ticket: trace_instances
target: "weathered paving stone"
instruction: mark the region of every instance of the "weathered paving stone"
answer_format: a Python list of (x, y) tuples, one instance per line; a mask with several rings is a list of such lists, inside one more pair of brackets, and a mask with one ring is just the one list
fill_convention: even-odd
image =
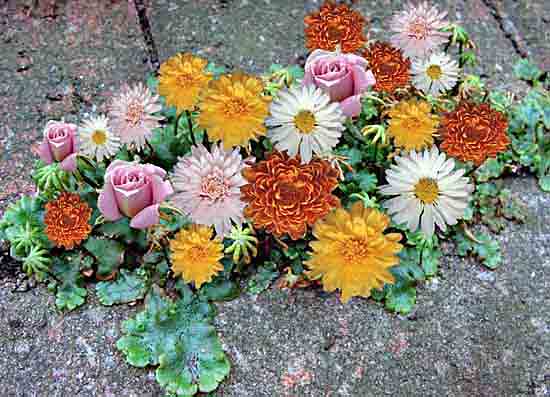
[[(546, 396), (550, 394), (549, 252), (550, 230), (550, 196), (539, 191), (533, 178), (509, 180), (510, 188), (528, 203), (531, 215), (526, 225), (509, 225), (499, 238), (504, 248), (505, 264), (491, 273), (472, 260), (464, 260), (453, 255), (454, 248), (448, 245), (440, 276), (419, 288), (417, 311), (406, 318), (390, 314), (373, 301), (357, 299), (344, 306), (333, 296), (317, 291), (281, 291), (274, 288), (256, 298), (245, 295), (232, 302), (220, 305), (217, 326), (233, 367), (230, 377), (214, 395), (242, 397), (285, 396)], [(46, 0), (33, 10), (31, 0), (19, 0), (14, 14), (8, 15), (6, 2), (0, 4), (0, 78), (0, 108), (3, 116), (0, 133), (0, 208), (19, 193), (30, 190), (27, 171), (33, 160), (27, 148), (36, 141), (46, 120), (66, 114), (70, 121), (97, 105), (101, 111), (110, 95), (124, 80), (141, 81), (147, 70), (146, 55), (132, 9), (125, 1), (77, 0), (61, 2), (53, 10)], [(134, 314), (139, 307), (100, 307), (91, 287), (89, 304), (67, 315), (56, 312), (53, 297), (41, 285), (25, 293), (15, 292), (19, 277), (10, 263), (0, 256), (0, 372), (0, 395), (12, 397), (48, 396), (161, 397), (152, 369), (136, 369), (128, 366), (114, 345), (120, 334), (121, 321)], [(228, 66), (259, 72), (273, 62), (292, 63), (304, 54), (302, 16), (319, 1), (263, 0), (155, 0), (149, 14), (162, 61), (178, 51), (191, 51)], [(483, 0), (460, 1), (446, 0), (437, 2), (450, 11), (450, 18), (464, 24), (479, 46), (480, 70), (493, 86), (520, 92), (525, 88), (512, 82), (511, 67), (519, 57)], [(545, 2), (503, 2), (504, 6), (536, 57), (548, 56), (547, 42), (540, 42), (538, 20), (548, 23)], [(355, 5), (372, 20), (372, 38), (388, 38), (383, 22), (402, 2), (389, 0), (359, 1)]]
[(37, 141), (47, 120), (64, 117), (69, 121), (75, 121), (79, 115), (95, 110), (104, 111), (104, 103), (125, 80), (136, 81), (142, 80), (147, 70), (147, 60), (133, 10), (126, 1), (76, 0), (67, 2), (51, 1), (36, 2), (40, 7), (33, 7), (34, 0), (14, 1), (0, 3), (0, 80), (0, 106), (2, 117), (0, 128), (0, 177), (2, 185), (0, 192), (0, 206), (5, 206), (8, 200), (13, 200), (18, 193), (30, 191), (32, 187), (28, 173), (36, 157), (30, 152), (31, 145)]

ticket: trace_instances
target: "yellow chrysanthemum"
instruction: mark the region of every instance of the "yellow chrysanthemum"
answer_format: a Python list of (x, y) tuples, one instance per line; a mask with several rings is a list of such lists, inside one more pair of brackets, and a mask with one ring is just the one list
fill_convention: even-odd
[(189, 110), (193, 110), (199, 100), (201, 92), (205, 89), (212, 78), (212, 74), (204, 71), (208, 62), (204, 59), (186, 53), (184, 54), (178, 54), (164, 62), (160, 67), (159, 85), (158, 88), (159, 94), (165, 97), (167, 105), (176, 107), (178, 112)]
[(307, 274), (312, 278), (320, 278), (325, 291), (331, 292), (337, 289), (341, 289), (341, 301), (345, 302), (354, 296), (369, 297), (373, 288), (379, 289), (386, 283), (394, 283), (394, 278), (388, 269), (398, 263), (397, 254), (403, 246), (397, 242), (402, 238), (399, 233), (382, 234), (390, 222), (388, 217), (376, 209), (364, 208), (362, 202), (355, 202), (350, 211), (340, 208), (335, 210), (324, 219), (317, 222), (313, 229), (313, 233), (317, 240), (309, 243), (313, 250), (312, 257), (306, 263), (310, 270)]
[(431, 114), (431, 108), (430, 104), (424, 101), (412, 100), (401, 102), (392, 108), (388, 113), (391, 118), (389, 122), (388, 134), (394, 138), (394, 144), (407, 150), (420, 150), (433, 144), (433, 134), (436, 133), (439, 123), (439, 118), (435, 115)]
[(210, 141), (215, 142), (222, 139), (224, 149), (228, 150), (235, 146), (246, 146), (250, 139), (254, 140), (266, 133), (264, 121), (268, 114), (270, 97), (262, 95), (264, 88), (261, 80), (255, 77), (240, 73), (223, 76), (219, 79), (211, 82), (201, 105), (201, 112), (198, 119), (199, 125), (206, 129)]
[(213, 230), (207, 226), (197, 225), (193, 225), (189, 230), (182, 229), (170, 243), (172, 264), (172, 270), (176, 276), (181, 274), (186, 283), (193, 282), (198, 289), (203, 283), (211, 281), (213, 277), (224, 268), (220, 261), (223, 257), (223, 244), (218, 238), (212, 239)]

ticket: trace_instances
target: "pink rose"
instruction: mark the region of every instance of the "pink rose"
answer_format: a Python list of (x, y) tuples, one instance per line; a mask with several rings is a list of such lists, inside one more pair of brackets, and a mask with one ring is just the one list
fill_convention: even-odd
[(47, 164), (51, 164), (55, 161), (60, 163), (61, 168), (66, 171), (71, 172), (76, 171), (77, 142), (76, 138), (77, 126), (73, 124), (55, 121), (49, 121), (46, 125), (43, 135), (43, 140), (38, 149), (38, 153), (41, 159)]
[(149, 164), (138, 164), (115, 159), (107, 168), (105, 176), (105, 183), (98, 200), (98, 207), (106, 220), (115, 221), (125, 216), (131, 218), (130, 226), (139, 229), (143, 229), (159, 223), (159, 209), (160, 203), (173, 193), (173, 189), (169, 181), (163, 181), (167, 173), (162, 168)]
[(344, 114), (349, 117), (354, 117), (359, 115), (361, 111), (360, 95), (370, 87), (375, 84), (375, 77), (371, 71), (367, 70), (368, 62), (362, 57), (352, 54), (345, 54), (325, 51), (323, 50), (316, 50), (311, 53), (306, 62), (305, 67), (305, 73), (303, 84), (311, 85), (312, 84), (323, 89), (330, 97), (333, 102), (340, 102)]

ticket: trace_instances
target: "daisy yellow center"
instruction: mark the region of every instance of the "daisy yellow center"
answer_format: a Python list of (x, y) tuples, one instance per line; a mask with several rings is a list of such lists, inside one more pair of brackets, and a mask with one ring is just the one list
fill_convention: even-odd
[(228, 191), (228, 188), (224, 181), (223, 177), (218, 175), (208, 175), (202, 179), (201, 184), (201, 194), (211, 199), (212, 200), (216, 200), (225, 197)]
[(105, 144), (107, 140), (107, 136), (104, 130), (96, 130), (92, 132), (91, 137), (92, 142), (96, 145), (103, 145)]
[(419, 40), (425, 39), (428, 33), (428, 29), (424, 21), (420, 19), (418, 19), (409, 25), (408, 32), (409, 37)]
[(135, 102), (131, 102), (128, 106), (126, 114), (126, 121), (130, 124), (135, 126), (139, 123), (142, 117), (144, 112), (144, 108), (142, 104)]
[(439, 80), (441, 77), (443, 73), (441, 67), (438, 65), (431, 65), (427, 68), (426, 73), (431, 80)]
[(346, 240), (341, 243), (341, 254), (347, 264), (354, 265), (364, 263), (365, 259), (367, 259), (370, 254), (368, 247), (367, 241), (365, 239), (355, 238), (351, 238)]
[(315, 122), (316, 122), (314, 114), (310, 111), (306, 110), (301, 110), (294, 118), (294, 123), (297, 129), (303, 134), (311, 134), (315, 128)]
[(425, 204), (433, 204), (437, 200), (439, 193), (439, 188), (436, 181), (430, 178), (421, 178), (416, 184), (414, 188), (414, 192), (417, 198)]

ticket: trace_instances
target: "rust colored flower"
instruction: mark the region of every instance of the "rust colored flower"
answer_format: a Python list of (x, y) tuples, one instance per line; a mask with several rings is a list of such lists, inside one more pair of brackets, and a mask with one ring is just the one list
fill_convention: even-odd
[(321, 6), (320, 10), (304, 17), (306, 41), (306, 47), (311, 50), (320, 49), (334, 51), (339, 44), (342, 52), (353, 52), (363, 47), (367, 40), (363, 32), (366, 22), (363, 16), (358, 12), (351, 9), (346, 5), (342, 4), (338, 5), (331, 1), (327, 1)]
[(290, 159), (286, 153), (273, 152), (268, 159), (244, 170), (243, 175), (249, 183), (241, 188), (242, 199), (249, 204), (244, 211), (245, 216), (252, 219), (256, 227), (263, 228), (268, 232), (278, 236), (288, 233), (292, 239), (296, 240), (304, 236), (308, 225), (312, 225), (319, 219), (323, 217), (333, 208), (340, 205), (338, 198), (330, 193), (338, 186), (338, 173), (326, 160), (316, 159), (307, 164), (302, 164), (299, 156)]
[(92, 210), (86, 202), (82, 201), (78, 194), (73, 193), (63, 192), (59, 198), (46, 204), (46, 208), (44, 220), (45, 226), (45, 232), (49, 240), (59, 247), (63, 246), (66, 249), (71, 249), (78, 245), (87, 238), (92, 228), (89, 222), (91, 216)]
[(502, 113), (491, 109), (489, 105), (484, 103), (479, 105), (463, 101), (454, 111), (446, 113), (442, 118), (440, 129), (440, 133), (443, 139), (441, 149), (451, 156), (463, 161), (472, 161), (477, 166), (481, 165), (487, 158), (494, 157), (499, 153), (506, 150), (510, 142), (507, 133), (508, 121)]
[(389, 44), (384, 42), (376, 42), (369, 47), (363, 54), (369, 63), (369, 67), (375, 76), (376, 82), (373, 88), (375, 91), (382, 92), (392, 93), (398, 88), (406, 87), (410, 81), (410, 77), (411, 61), (404, 57), (401, 50), (393, 47)]

